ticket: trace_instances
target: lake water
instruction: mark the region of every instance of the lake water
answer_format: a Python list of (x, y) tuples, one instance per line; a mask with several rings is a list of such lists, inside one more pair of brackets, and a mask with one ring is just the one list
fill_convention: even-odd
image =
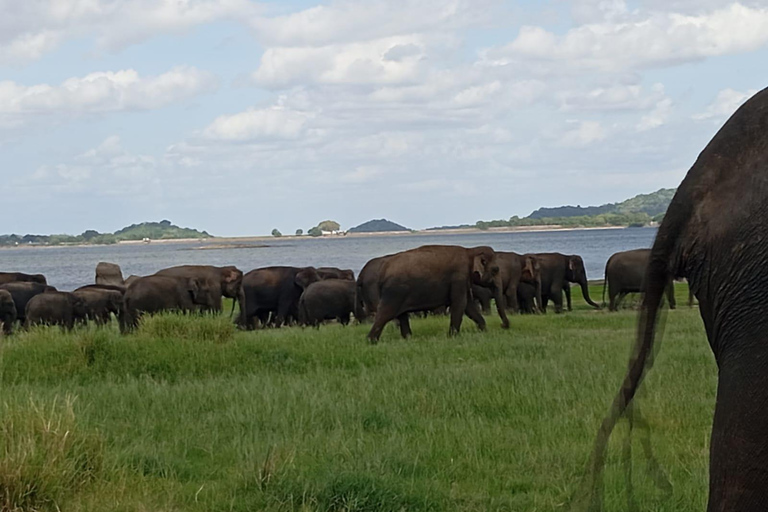
[[(656, 233), (656, 228), (630, 228), (622, 229), (588, 230), (512, 233), (487, 232), (466, 234), (417, 235), (290, 239), (272, 239), (262, 242), (248, 242), (243, 244), (263, 247), (236, 248), (237, 243), (225, 244), (218, 242), (128, 244), (109, 246), (0, 249), (0, 271), (16, 271), (45, 274), (50, 284), (62, 290), (69, 290), (94, 282), (96, 263), (104, 261), (120, 264), (125, 277), (132, 274), (149, 275), (163, 268), (185, 264), (235, 265), (245, 272), (260, 267), (276, 265), (303, 266), (333, 266), (353, 269), (357, 274), (367, 261), (375, 257), (430, 244), (473, 246), (488, 245), (499, 251), (532, 252), (557, 252), (581, 255), (585, 262), (589, 279), (603, 278), (605, 262), (614, 252), (651, 246)], [(213, 244), (222, 248), (199, 250)]]

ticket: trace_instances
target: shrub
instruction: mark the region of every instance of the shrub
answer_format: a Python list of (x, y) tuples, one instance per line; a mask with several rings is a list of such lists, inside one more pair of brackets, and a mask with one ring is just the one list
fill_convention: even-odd
[(25, 406), (7, 403), (0, 406), (0, 511), (40, 510), (59, 510), (62, 502), (95, 479), (101, 472), (104, 444), (100, 436), (84, 433), (78, 427), (73, 409), (74, 398), (66, 397), (63, 401), (55, 399), (49, 406), (32, 400)]

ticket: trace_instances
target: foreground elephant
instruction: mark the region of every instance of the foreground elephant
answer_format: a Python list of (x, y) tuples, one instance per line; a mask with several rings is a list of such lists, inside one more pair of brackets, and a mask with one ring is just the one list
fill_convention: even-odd
[(6, 284), (0, 285), (0, 290), (5, 290), (10, 293), (15, 304), (17, 312), (17, 319), (24, 325), (26, 318), (26, 307), (29, 301), (36, 296), (48, 292), (55, 292), (57, 288), (35, 282), (12, 282)]
[(98, 325), (103, 325), (110, 322), (112, 313), (119, 318), (123, 303), (123, 294), (121, 291), (95, 287), (84, 287), (72, 292), (83, 300), (87, 319), (94, 322)]
[(138, 320), (142, 315), (147, 313), (151, 314), (166, 311), (192, 312), (202, 308), (212, 311), (220, 301), (220, 297), (215, 297), (207, 286), (202, 286), (197, 279), (174, 276), (162, 276), (154, 275), (136, 279), (126, 291), (123, 300), (123, 306), (119, 316), (121, 332), (125, 333), (134, 329), (138, 324)]
[(571, 290), (570, 283), (575, 283), (580, 285), (584, 299), (590, 306), (599, 309), (599, 305), (590, 299), (586, 272), (582, 258), (577, 255), (566, 255), (559, 253), (540, 253), (535, 255), (539, 262), (541, 273), (541, 294), (542, 304), (541, 308), (545, 313), (549, 300), (553, 301), (556, 313), (561, 313), (563, 309), (562, 293), (565, 293), (568, 311), (572, 310)]
[(638, 335), (627, 373), (608, 416), (600, 427), (592, 459), (594, 482), (592, 507), (599, 506), (599, 483), (608, 439), (617, 421), (627, 409), (652, 362), (658, 313), (669, 279), (686, 277), (700, 305), (700, 313), (718, 368), (718, 385), (710, 447), (708, 511), (756, 512), (765, 510), (768, 502), (768, 317), (764, 313), (768, 300), (764, 292), (768, 285), (768, 222), (768, 88), (754, 96), (736, 111), (702, 152), (679, 187), (665, 215), (652, 248), (645, 279), (646, 291), (639, 319)]
[(304, 325), (317, 326), (325, 320), (336, 319), (343, 325), (349, 324), (351, 315), (354, 314), (356, 318), (360, 318), (360, 312), (356, 310), (356, 282), (344, 279), (329, 279), (316, 282), (309, 285), (301, 296), (299, 303), (299, 322)]
[[(618, 252), (612, 255), (606, 264), (605, 273), (605, 281), (603, 287), (603, 302), (605, 302), (605, 293), (607, 287), (609, 298), (609, 311), (617, 311), (621, 300), (629, 293), (645, 293), (644, 278), (651, 249), (637, 249), (628, 251)], [(670, 308), (675, 310), (676, 304), (674, 286), (674, 281), (670, 280), (666, 293)]]
[(357, 279), (357, 286), (356, 299), (358, 303), (358, 307), (363, 309), (364, 318), (372, 318), (375, 316), (379, 302), (379, 274), (383, 264), (391, 255), (386, 255), (369, 260), (360, 272)]
[(99, 285), (105, 285), (124, 286), (125, 284), (122, 273), (121, 268), (116, 264), (105, 262), (99, 262), (96, 267), (95, 276), (95, 283)]
[(243, 279), (243, 286), (247, 308), (243, 321), (241, 325), (248, 328), (254, 328), (256, 318), (265, 326), (271, 312), (275, 327), (280, 327), (292, 318), (297, 319), (299, 302), (301, 295), (310, 284), (322, 280), (314, 267), (289, 267), (277, 266), (257, 269), (248, 272)]
[(353, 271), (349, 269), (344, 269), (344, 270), (334, 267), (320, 267), (316, 269), (321, 279), (325, 280), (328, 279), (337, 279), (355, 281), (355, 276)]
[(13, 282), (32, 282), (41, 284), (46, 285), (47, 281), (44, 275), (40, 274), (28, 274), (16, 272), (0, 272), (0, 285)]
[(13, 298), (8, 290), (0, 290), (0, 322), (2, 325), (4, 334), (8, 335), (12, 333), (14, 324), (17, 318), (17, 312)]
[(25, 326), (42, 325), (56, 325), (71, 330), (77, 322), (85, 322), (87, 313), (83, 299), (72, 293), (55, 291), (37, 295), (28, 302), (25, 313)]
[(196, 279), (199, 287), (207, 289), (212, 301), (213, 306), (205, 306), (206, 309), (218, 312), (223, 311), (222, 296), (233, 299), (233, 311), (235, 303), (239, 304), (240, 312), (238, 323), (243, 323), (245, 319), (246, 303), (243, 287), (243, 272), (233, 266), (220, 267), (196, 265), (184, 265), (161, 270), (154, 275), (163, 276), (182, 277), (188, 279)]
[(481, 330), (485, 330), (485, 320), (471, 297), (471, 283), (494, 287), (497, 310), (504, 328), (508, 328), (509, 324), (505, 311), (496, 253), (489, 247), (466, 248), (455, 246), (441, 246), (433, 245), (402, 252), (388, 257), (380, 267), (378, 285), (380, 292), (380, 299), (373, 325), (367, 338), (373, 343), (377, 342), (385, 325), (395, 319), (399, 320), (401, 335), (407, 338), (411, 333), (408, 313), (434, 309), (443, 306), (450, 307), (450, 335), (459, 333), (465, 311)]

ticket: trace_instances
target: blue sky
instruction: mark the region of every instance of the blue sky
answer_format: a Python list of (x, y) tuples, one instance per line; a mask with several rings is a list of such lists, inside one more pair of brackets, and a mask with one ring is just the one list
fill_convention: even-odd
[(112, 231), (135, 222), (166, 219), (221, 235), (268, 234), (275, 226), (286, 234), (331, 217), (347, 228), (382, 216), (415, 228), (526, 215), (540, 206), (603, 204), (678, 184), (700, 151), (730, 114), (768, 81), (768, 1), (666, 0), (554, 0), (549, 2), (485, 0), (250, 1), (242, 0), (0, 0), (0, 166), (7, 216), (0, 233), (79, 233), (87, 229)]

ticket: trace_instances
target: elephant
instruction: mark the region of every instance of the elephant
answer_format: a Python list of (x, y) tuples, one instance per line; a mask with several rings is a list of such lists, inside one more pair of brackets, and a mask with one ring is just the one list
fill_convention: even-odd
[(553, 301), (556, 313), (561, 313), (563, 309), (562, 295), (565, 291), (568, 312), (572, 310), (571, 292), (570, 283), (575, 283), (580, 285), (584, 299), (592, 307), (600, 309), (599, 305), (590, 299), (586, 272), (582, 258), (577, 255), (566, 255), (558, 253), (539, 253), (535, 255), (539, 262), (541, 270), (541, 310), (546, 313), (549, 300)]
[(131, 275), (129, 277), (125, 279), (124, 285), (126, 288), (128, 287), (134, 282), (142, 277), (143, 276)]
[(70, 331), (77, 322), (85, 322), (87, 313), (85, 303), (82, 298), (70, 292), (53, 291), (40, 294), (31, 298), (27, 304), (25, 312), (25, 326), (29, 327), (35, 325), (58, 325)]
[(121, 268), (116, 264), (104, 262), (99, 262), (96, 267), (95, 284), (106, 285), (125, 286), (125, 282), (122, 273)]
[(490, 289), (473, 283), (471, 287), (472, 291), (472, 296), (475, 301), (479, 306), (483, 314), (490, 314), (491, 310), (491, 301), (493, 297), (493, 293)]
[(222, 296), (233, 299), (232, 314), (236, 303), (240, 304), (240, 312), (238, 323), (242, 324), (245, 320), (246, 304), (243, 288), (243, 272), (233, 266), (220, 267), (196, 265), (186, 265), (160, 270), (154, 275), (183, 277), (189, 279), (196, 279), (199, 287), (209, 288), (212, 299), (212, 306), (203, 306), (204, 309), (219, 312), (223, 311)]
[(375, 316), (378, 307), (379, 299), (379, 273), (384, 262), (393, 255), (391, 254), (372, 259), (368, 261), (360, 272), (357, 279), (357, 285), (356, 300), (358, 304), (357, 308), (362, 308), (364, 318), (371, 318)]
[(591, 502), (599, 506), (600, 484), (607, 443), (617, 422), (628, 410), (648, 369), (652, 366), (656, 333), (662, 299), (670, 278), (686, 278), (697, 299), (707, 338), (718, 368), (718, 384), (710, 443), (708, 511), (756, 512), (765, 510), (768, 499), (768, 370), (767, 317), (763, 313), (767, 302), (764, 291), (768, 285), (768, 223), (764, 222), (768, 201), (768, 89), (762, 89), (737, 110), (702, 151), (675, 193), (655, 238), (645, 275), (646, 291), (639, 316), (637, 336), (627, 372), (607, 416), (600, 427), (590, 462), (592, 473)]
[(9, 291), (0, 289), (0, 324), (2, 324), (4, 334), (9, 335), (12, 333), (14, 324), (17, 318), (17, 310), (12, 296)]
[(17, 311), (17, 318), (23, 325), (26, 320), (26, 307), (29, 301), (37, 295), (49, 292), (55, 292), (57, 288), (35, 282), (13, 282), (0, 285), (0, 290), (6, 290), (11, 294)]
[(323, 320), (336, 319), (343, 325), (348, 325), (350, 321), (350, 315), (354, 314), (356, 319), (361, 316), (361, 312), (356, 309), (356, 282), (345, 279), (327, 279), (310, 284), (304, 291), (299, 302), (299, 322), (304, 325), (318, 327)]
[(45, 276), (41, 274), (28, 274), (16, 272), (0, 272), (0, 285), (15, 282), (32, 282), (47, 285), (47, 281)]
[(320, 267), (316, 269), (322, 280), (329, 279), (339, 279), (346, 280), (355, 281), (355, 275), (353, 271), (349, 269), (344, 270), (334, 267)]
[(457, 246), (429, 245), (395, 254), (387, 258), (380, 268), (378, 284), (380, 292), (380, 299), (373, 325), (368, 335), (370, 343), (378, 342), (384, 327), (391, 320), (398, 319), (402, 337), (406, 338), (411, 335), (408, 313), (433, 309), (443, 306), (450, 307), (450, 335), (459, 334), (464, 312), (483, 330), (487, 327), (484, 318), (472, 299), (471, 283), (492, 286), (495, 294), (497, 310), (505, 329), (510, 326), (505, 311), (496, 253), (489, 247), (466, 248)]
[(532, 314), (536, 313), (538, 309), (542, 311), (541, 308), (537, 308), (536, 302), (537, 288), (532, 284), (524, 282), (521, 282), (517, 289), (517, 295), (518, 311), (522, 314)]
[(84, 300), (86, 311), (86, 319), (93, 321), (98, 325), (103, 325), (110, 322), (112, 313), (119, 318), (123, 303), (123, 292), (120, 291), (94, 287), (84, 287), (72, 292), (77, 296)]
[(188, 313), (202, 309), (213, 310), (220, 301), (220, 296), (216, 297), (209, 287), (201, 285), (199, 279), (185, 277), (152, 275), (135, 280), (126, 290), (123, 300), (123, 306), (119, 314), (120, 328), (122, 333), (128, 333), (138, 325), (139, 318), (146, 313), (150, 314), (165, 311), (178, 311)]
[[(605, 293), (607, 287), (609, 298), (609, 311), (617, 311), (621, 300), (629, 293), (644, 293), (645, 289), (643, 280), (650, 255), (650, 249), (636, 249), (628, 251), (618, 252), (612, 255), (606, 263), (605, 274), (605, 279), (603, 287), (603, 304), (605, 304)], [(676, 308), (676, 303), (674, 287), (674, 281), (670, 280), (666, 293), (671, 310)]]
[(125, 293), (127, 286), (110, 285), (102, 284), (91, 284), (82, 286), (73, 291), (77, 291), (90, 290), (101, 290), (114, 291), (119, 292), (122, 296)]
[(520, 309), (518, 302), (518, 289), (522, 283), (527, 283), (532, 285), (534, 289), (533, 296), (540, 309), (542, 305), (541, 284), (541, 267), (538, 258), (532, 254), (521, 255), (513, 252), (503, 252), (497, 251), (496, 255), (500, 270), (499, 274), (505, 306), (509, 310), (517, 313)]
[(295, 267), (275, 266), (255, 269), (247, 273), (243, 279), (243, 286), (247, 308), (242, 326), (249, 329), (255, 328), (255, 319), (258, 318), (262, 325), (265, 326), (271, 312), (274, 326), (280, 327), (292, 318), (297, 319), (299, 311), (299, 301), (302, 294), (309, 285), (322, 279), (314, 267)]

